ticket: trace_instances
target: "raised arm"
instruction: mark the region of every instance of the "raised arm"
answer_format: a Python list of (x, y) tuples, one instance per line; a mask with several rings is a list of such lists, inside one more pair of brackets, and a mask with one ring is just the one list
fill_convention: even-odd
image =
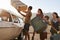
[(51, 24), (52, 27), (51, 27), (54, 31), (58, 32), (57, 31), (53, 26), (52, 21)]
[(52, 29), (56, 31), (57, 32), (58, 32), (53, 26)]
[(23, 11), (21, 12), (27, 13), (27, 11)]
[(20, 12), (19, 12), (22, 16), (26, 17), (26, 15), (25, 15)]
[(17, 9), (20, 14), (25, 17), (25, 15), (21, 13), (19, 8)]
[[(20, 5), (17, 9), (19, 13), (21, 10), (20, 9)], [(27, 11), (23, 11), (21, 12), (27, 13)]]

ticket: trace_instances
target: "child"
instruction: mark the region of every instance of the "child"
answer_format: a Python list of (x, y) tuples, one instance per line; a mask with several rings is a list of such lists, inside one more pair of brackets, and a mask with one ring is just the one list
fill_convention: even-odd
[[(46, 30), (40, 33), (40, 39), (43, 40), (47, 39), (47, 34)], [(48, 16), (44, 16), (43, 19), (45, 23), (46, 21), (47, 26), (49, 23), (49, 17)]]

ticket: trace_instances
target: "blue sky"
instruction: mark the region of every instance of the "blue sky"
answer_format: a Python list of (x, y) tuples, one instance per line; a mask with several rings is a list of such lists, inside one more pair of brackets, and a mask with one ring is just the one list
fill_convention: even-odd
[(21, 1), (29, 6), (33, 6), (33, 8), (32, 12), (37, 12), (37, 9), (40, 8), (42, 9), (44, 13), (53, 12), (57, 12), (59, 15), (60, 11), (60, 0), (21, 0)]

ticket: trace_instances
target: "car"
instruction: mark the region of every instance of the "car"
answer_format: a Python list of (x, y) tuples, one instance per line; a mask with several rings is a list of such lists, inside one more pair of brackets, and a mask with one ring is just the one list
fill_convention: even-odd
[(15, 38), (20, 34), (22, 29), (23, 29), (24, 23), (22, 19), (14, 15), (13, 17), (13, 14), (5, 10), (2, 10), (0, 14), (0, 40), (10, 40)]

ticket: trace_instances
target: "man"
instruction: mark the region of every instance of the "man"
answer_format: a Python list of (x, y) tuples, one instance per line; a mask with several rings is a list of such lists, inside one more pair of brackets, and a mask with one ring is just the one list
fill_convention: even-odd
[(25, 17), (25, 22), (24, 29), (23, 32), (24, 30), (25, 40), (27, 40), (28, 37), (28, 40), (30, 40), (29, 31), (30, 22), (32, 14), (31, 9), (32, 11), (32, 6), (29, 6), (27, 11), (22, 11), (26, 13), (26, 15), (25, 15), (20, 12), (21, 15)]

